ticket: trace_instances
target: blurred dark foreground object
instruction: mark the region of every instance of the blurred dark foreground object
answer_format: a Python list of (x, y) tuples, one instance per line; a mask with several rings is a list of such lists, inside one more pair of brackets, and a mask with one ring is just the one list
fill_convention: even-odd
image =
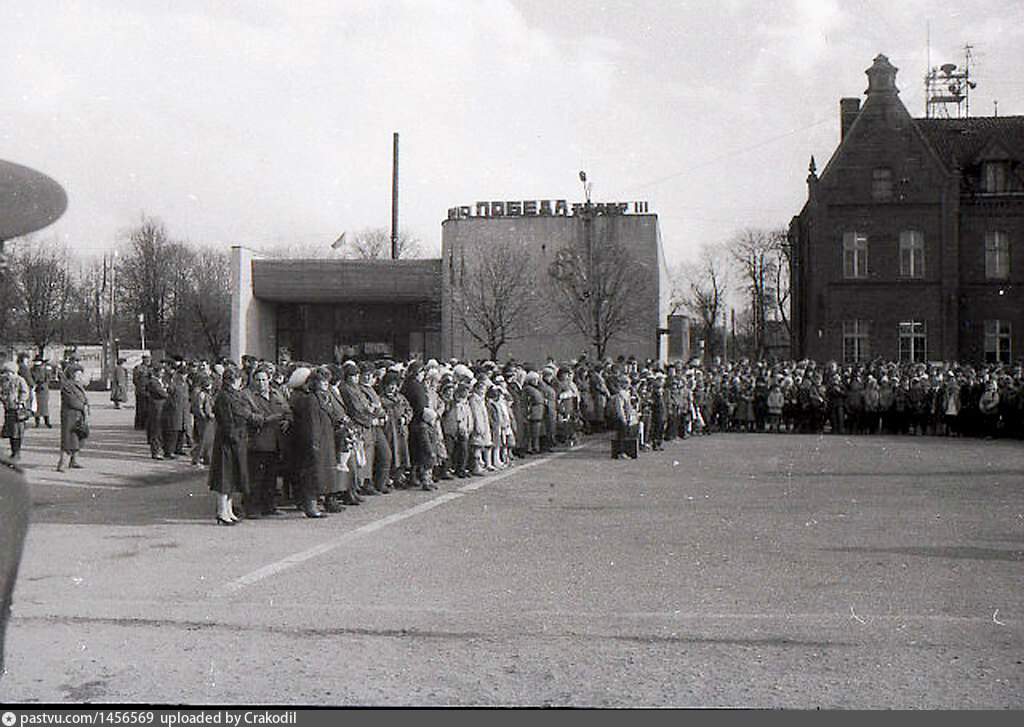
[(47, 226), (59, 218), (67, 208), (68, 201), (66, 193), (60, 184), (41, 173), (30, 168), (0, 159), (0, 241), (16, 238)]
[[(4, 241), (22, 236), (47, 226), (60, 217), (67, 208), (67, 196), (61, 185), (40, 172), (8, 161), (0, 160), (0, 285), (4, 285)], [(13, 464), (0, 458), (0, 676), (3, 675), (4, 638), (11, 611), (12, 596), (21, 559), (28, 524), (30, 503), (25, 475)]]
[(29, 510), (29, 499), (27, 483), (23, 473), (14, 465), (4, 460), (0, 460), (0, 676), (3, 672), (4, 657), (4, 639), (7, 623), (10, 616), (13, 591), (22, 553), (23, 546), (28, 524)]

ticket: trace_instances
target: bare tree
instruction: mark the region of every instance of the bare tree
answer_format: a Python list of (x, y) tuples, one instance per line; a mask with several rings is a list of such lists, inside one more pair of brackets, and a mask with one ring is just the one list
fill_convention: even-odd
[(18, 269), (15, 252), (11, 240), (4, 241), (0, 239), (0, 353), (18, 340), (18, 316), (22, 303), (17, 283)]
[(55, 239), (42, 242), (32, 240), (26, 245), (20, 245), (14, 258), (12, 273), (13, 292), (21, 301), (25, 326), (25, 332), (41, 355), (46, 346), (57, 338), (60, 331), (60, 316), (62, 299), (67, 291), (68, 274), (67, 263), (67, 249)]
[(229, 256), (219, 251), (204, 249), (197, 254), (192, 270), (193, 295), (189, 301), (196, 324), (196, 329), (211, 356), (218, 357), (230, 342), (230, 332), (231, 278)]
[(705, 358), (710, 361), (716, 356), (724, 352), (721, 347), (722, 339), (718, 332), (719, 320), (724, 319), (729, 283), (729, 269), (722, 247), (706, 245), (702, 250), (698, 262), (684, 267), (679, 272), (679, 277), (673, 280), (673, 295), (679, 302), (682, 308), (689, 312), (696, 321), (705, 344)]
[(788, 236), (784, 230), (778, 230), (773, 237), (773, 253), (775, 257), (773, 284), (773, 297), (775, 302), (778, 319), (784, 326), (788, 340), (792, 342), (792, 327), (789, 312), (791, 296), (791, 244)]
[(585, 230), (583, 243), (570, 243), (558, 251), (549, 268), (549, 277), (552, 283), (551, 298), (555, 312), (559, 315), (566, 327), (578, 331), (593, 347), (598, 358), (604, 358), (609, 341), (635, 324), (641, 302), (640, 297), (646, 282), (643, 269), (624, 246), (610, 239), (593, 240), (588, 238), (591, 233)]
[[(391, 241), (389, 232), (382, 228), (372, 228), (355, 232), (350, 236), (346, 234), (346, 240), (340, 248), (343, 257), (359, 259), (389, 259), (391, 255)], [(396, 257), (401, 259), (422, 257), (422, 245), (419, 240), (406, 231), (400, 230), (396, 247)]]
[(766, 334), (768, 315), (775, 307), (772, 282), (776, 274), (777, 260), (777, 236), (785, 235), (785, 231), (756, 229), (748, 228), (736, 234), (729, 243), (729, 249), (749, 302), (750, 320), (752, 340), (752, 355), (756, 358), (764, 358), (766, 351)]
[(461, 313), (463, 326), (473, 339), (488, 350), (491, 360), (497, 360), (499, 350), (508, 342), (520, 338), (530, 331), (529, 324), (535, 319), (536, 309), (534, 302), (537, 274), (525, 242), (515, 242), (505, 245), (479, 244), (472, 249), (470, 257), (473, 261), (461, 276)]
[(161, 348), (174, 341), (169, 340), (170, 327), (175, 305), (187, 301), (187, 292), (181, 284), (183, 263), (191, 252), (182, 243), (170, 240), (163, 225), (159, 220), (144, 217), (140, 225), (127, 233), (126, 249), (119, 259), (118, 281), (122, 289), (122, 299), (129, 310), (144, 314), (146, 327), (152, 347)]

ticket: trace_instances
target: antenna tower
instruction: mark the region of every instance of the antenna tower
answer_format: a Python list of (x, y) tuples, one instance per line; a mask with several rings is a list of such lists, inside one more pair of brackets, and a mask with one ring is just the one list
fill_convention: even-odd
[(925, 96), (926, 118), (969, 118), (969, 92), (976, 87), (976, 83), (970, 80), (970, 66), (972, 58), (972, 46), (968, 43), (964, 48), (965, 57), (963, 67), (959, 68), (954, 63), (945, 63), (938, 67), (931, 67), (925, 77)]

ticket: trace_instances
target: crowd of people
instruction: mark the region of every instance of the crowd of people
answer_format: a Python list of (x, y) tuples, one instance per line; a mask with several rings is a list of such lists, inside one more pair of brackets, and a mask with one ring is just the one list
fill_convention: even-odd
[[(128, 400), (129, 377), (136, 393), (135, 428), (145, 430), (151, 456), (208, 468), (209, 487), (217, 493), (217, 522), (226, 525), (281, 514), (283, 506), (295, 505), (309, 518), (320, 518), (399, 488), (436, 489), (438, 481), (478, 476), (507, 468), (523, 458), (575, 445), (582, 435), (611, 431), (611, 458), (633, 457), (662, 449), (667, 440), (721, 432), (1024, 437), (1024, 377), (1020, 366), (935, 364), (877, 361), (853, 365), (810, 361), (697, 363), (581, 359), (543, 364), (446, 361), (350, 361), (326, 365), (295, 363), (280, 365), (246, 356), (239, 366), (228, 361), (145, 360), (129, 374), (119, 359), (109, 394), (116, 408)], [(57, 469), (81, 467), (76, 455), (88, 433), (88, 405), (82, 368), (73, 358), (56, 367), (38, 358), (32, 366), (25, 357), (3, 364), (0, 393), (5, 408), (4, 433), (17, 460), (24, 431), (32, 419), (49, 427), (49, 382), (58, 380), (61, 392), (61, 450)]]

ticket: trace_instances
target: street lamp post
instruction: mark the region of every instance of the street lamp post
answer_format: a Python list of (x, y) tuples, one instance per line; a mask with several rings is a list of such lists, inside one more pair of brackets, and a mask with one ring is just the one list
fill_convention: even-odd
[(591, 190), (592, 184), (588, 183), (586, 172), (582, 170), (578, 174), (583, 187), (585, 198), (585, 203), (582, 211), (584, 239), (587, 257), (587, 263), (586, 282), (584, 296), (587, 300), (590, 314), (590, 326), (592, 333), (592, 344), (595, 348), (595, 354), (599, 348), (599, 338), (597, 308), (597, 295), (595, 295), (594, 280), (593, 229), (592, 231), (593, 211), (591, 203)]

